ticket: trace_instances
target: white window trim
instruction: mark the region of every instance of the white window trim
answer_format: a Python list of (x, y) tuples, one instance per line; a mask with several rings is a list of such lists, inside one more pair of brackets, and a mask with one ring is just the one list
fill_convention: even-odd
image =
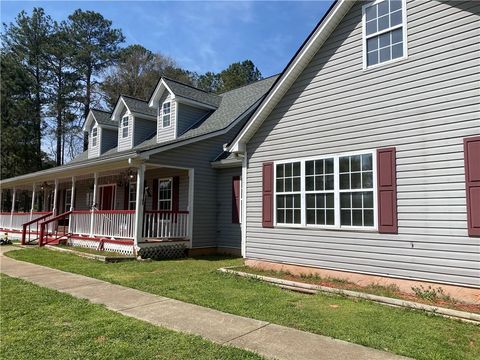
[[(72, 198), (71, 193), (72, 195), (72, 190), (70, 187), (69, 189), (65, 189), (64, 210), (65, 212), (70, 210), (70, 209), (72, 205)], [(70, 202), (67, 202), (68, 196), (69, 193), (70, 195)]]
[[(170, 128), (172, 125), (172, 115), (171, 117), (172, 109), (172, 102), (171, 100), (167, 100), (162, 103), (161, 110), (161, 118), (160, 116), (161, 126), (163, 128)], [(170, 122), (168, 126), (164, 126), (164, 116), (167, 115), (163, 113), (163, 109), (166, 104), (169, 104), (169, 113), (168, 113), (170, 121), (169, 119), (169, 123)]]
[(366, 9), (371, 6), (375, 5), (382, 2), (387, 0), (377, 0), (373, 2), (362, 6), (362, 43), (363, 71), (372, 69), (407, 59), (408, 57), (407, 21), (406, 0), (402, 0), (402, 23), (398, 25), (389, 28), (378, 32), (373, 35), (369, 35), (369, 37), (381, 35), (383, 33), (391, 31), (402, 27), (403, 45), (403, 56), (398, 58), (368, 66), (367, 63), (367, 46), (366, 23)]
[[(98, 126), (97, 128), (96, 126), (92, 128), (92, 134), (91, 139), (92, 137), (92, 142), (91, 147), (94, 148), (98, 146)], [(95, 136), (94, 134), (95, 132)], [(95, 141), (95, 145), (94, 143)]]
[[(124, 209), (127, 210), (135, 210), (136, 206), (136, 181), (132, 182), (129, 182), (128, 185), (129, 186), (128, 191), (128, 200), (127, 198), (128, 209)], [(132, 186), (133, 188), (133, 192), (135, 195), (135, 199), (132, 201), (130, 198), (130, 196), (132, 192)], [(133, 209), (131, 209), (131, 203), (133, 203)]]
[[(121, 119), (121, 136), (123, 140), (129, 136), (129, 132), (128, 130), (130, 122), (130, 116), (128, 115), (123, 115)], [(127, 134), (125, 137), (124, 133), (124, 129), (127, 129)], [(125, 126), (124, 120), (127, 119), (127, 123)]]
[[(369, 150), (356, 151), (332, 154), (314, 157), (295, 158), (277, 161), (274, 161), (273, 181), (274, 181), (273, 207), (274, 227), (285, 228), (307, 228), (331, 230), (354, 231), (363, 231), (367, 232), (378, 231), (377, 177), (377, 163), (376, 150), (368, 149)], [(340, 204), (339, 163), (339, 157), (361, 155), (363, 154), (372, 154), (373, 189), (373, 207), (374, 225), (370, 227), (364, 226), (351, 226), (341, 225), (340, 216)], [(335, 225), (326, 225), (306, 224), (306, 201), (305, 178), (305, 161), (328, 159), (326, 158), (334, 158), (334, 197)], [(277, 164), (293, 163), (300, 162), (301, 180), (301, 189), (300, 193), (301, 197), (301, 224), (277, 223), (277, 207), (276, 170)], [(289, 194), (298, 193), (298, 192), (287, 193)], [(287, 194), (282, 192), (281, 194)]]
[[(156, 198), (157, 203), (157, 207), (158, 211), (172, 211), (173, 201), (173, 177), (170, 177), (166, 178), (160, 178), (158, 179), (157, 190), (157, 200)], [(160, 182), (162, 182), (163, 181), (170, 181), (171, 186), (170, 201), (170, 209), (168, 210), (161, 210), (160, 207)], [(163, 199), (164, 201), (167, 199)]]

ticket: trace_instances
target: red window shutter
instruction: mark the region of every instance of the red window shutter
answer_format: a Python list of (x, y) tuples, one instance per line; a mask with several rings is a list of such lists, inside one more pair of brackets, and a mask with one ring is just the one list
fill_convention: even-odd
[(469, 236), (480, 236), (480, 136), (469, 138), (464, 138), (464, 157), (465, 167), (466, 189), (467, 219), (468, 229)]
[(124, 210), (129, 210), (129, 194), (130, 184), (128, 181), (125, 185), (124, 190)]
[(234, 176), (232, 179), (232, 223), (236, 224), (240, 223), (240, 176)]
[(154, 179), (153, 181), (152, 196), (152, 210), (154, 210), (154, 211), (158, 209), (158, 179)]
[(377, 152), (377, 183), (378, 191), (377, 195), (378, 199), (378, 229), (380, 233), (389, 233), (398, 234), (397, 207), (397, 192), (396, 169), (396, 150), (393, 146), (392, 148), (378, 149)]
[(177, 212), (179, 211), (179, 178), (178, 176), (174, 176), (172, 180), (172, 211)]
[(263, 163), (263, 192), (262, 199), (263, 203), (262, 212), (262, 225), (269, 228), (273, 227), (273, 174), (274, 166), (273, 162)]

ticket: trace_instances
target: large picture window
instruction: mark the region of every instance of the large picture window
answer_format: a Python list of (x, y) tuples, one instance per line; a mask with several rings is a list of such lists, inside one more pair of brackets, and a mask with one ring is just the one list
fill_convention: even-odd
[(158, 210), (163, 211), (171, 211), (172, 209), (172, 179), (160, 179), (158, 182)]
[(404, 0), (379, 0), (370, 5), (363, 6), (364, 58), (364, 68), (388, 62), (406, 57), (406, 17), (405, 4)]
[(275, 191), (276, 225), (290, 225), (313, 226), (339, 228), (355, 227), (372, 228), (376, 227), (375, 216), (375, 156), (374, 152), (361, 152), (363, 153), (344, 154), (319, 158), (277, 163), (275, 169)]

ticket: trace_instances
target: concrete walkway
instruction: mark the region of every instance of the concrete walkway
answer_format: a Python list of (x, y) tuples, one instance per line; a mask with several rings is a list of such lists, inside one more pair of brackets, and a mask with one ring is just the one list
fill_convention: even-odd
[(170, 329), (197, 335), (214, 342), (250, 350), (266, 357), (280, 359), (313, 360), (363, 359), (367, 360), (406, 359), (389, 353), (346, 342), (261, 321), (225, 313), (215, 310), (151, 294), (87, 277), (15, 260), (2, 256), (7, 251), (19, 248), (9, 246), (0, 247), (1, 258), (0, 271), (9, 276), (19, 278), (41, 286), (69, 294), (75, 297), (86, 299), (93, 303), (102, 304), (111, 310)]

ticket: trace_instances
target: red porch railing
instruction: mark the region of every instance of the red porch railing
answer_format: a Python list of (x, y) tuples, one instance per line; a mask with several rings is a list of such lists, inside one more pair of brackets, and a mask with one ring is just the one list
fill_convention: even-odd
[(147, 238), (187, 238), (189, 230), (189, 211), (145, 211), (144, 218), (143, 236)]
[[(28, 242), (28, 243), (29, 243), (36, 240), (38, 238), (36, 238), (32, 240), (31, 237), (32, 234), (39, 235), (39, 228), (40, 222), (47, 220), (47, 218), (53, 215), (53, 213), (49, 212), (34, 219), (22, 225), (22, 235), (21, 244), (24, 245)], [(27, 235), (28, 237), (28, 241), (27, 240)], [(34, 229), (31, 228), (33, 227)]]
[[(56, 216), (52, 218), (40, 223), (40, 232), (38, 244), (41, 246), (45, 245), (50, 242), (54, 242), (64, 237), (68, 237), (69, 233), (66, 229), (68, 230), (68, 227), (64, 226), (57, 226), (59, 220), (68, 220), (71, 213), (71, 210), (62, 214)], [(52, 231), (50, 233), (48, 230), (48, 225), (53, 223)]]
[(18, 230), (22, 230), (23, 224), (29, 221), (36, 219), (50, 213), (48, 212), (1, 212), (0, 215), (0, 229)]
[(113, 238), (130, 239), (134, 239), (135, 217), (135, 210), (95, 210), (93, 211), (72, 211), (69, 222), (69, 232), (73, 234), (99, 236)]

